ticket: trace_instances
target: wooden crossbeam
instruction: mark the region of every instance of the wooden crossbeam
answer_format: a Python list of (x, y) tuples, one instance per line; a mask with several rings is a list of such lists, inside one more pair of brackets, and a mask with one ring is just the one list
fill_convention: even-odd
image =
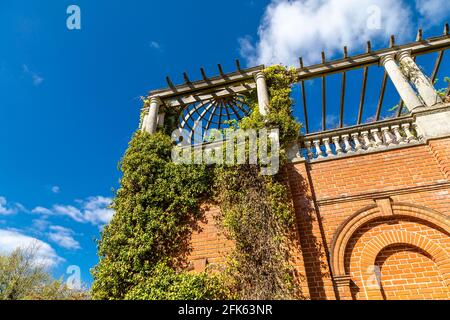
[[(325, 62), (307, 67), (298, 68), (299, 80), (300, 81), (322, 77), (336, 73), (340, 73), (354, 69), (378, 64), (382, 56), (398, 52), (400, 50), (410, 50), (413, 56), (421, 55), (426, 53), (443, 51), (450, 48), (450, 37), (448, 34), (448, 26), (447, 24), (443, 36), (431, 38), (403, 45), (394, 45), (394, 47), (375, 51), (371, 50), (363, 54), (337, 60)], [(167, 77), (169, 87), (165, 89), (155, 90), (149, 93), (150, 96), (158, 96), (165, 102), (174, 100), (176, 102), (169, 105), (177, 106), (190, 103), (196, 99), (189, 98), (194, 95), (204, 96), (206, 92), (220, 92), (219, 97), (229, 95), (231, 91), (225, 91), (224, 88), (231, 88), (232, 93), (236, 93), (236, 87), (239, 94), (254, 89), (253, 80), (253, 76), (258, 72), (264, 69), (264, 65), (251, 68), (238, 70), (238, 71), (226, 74), (219, 70), (220, 75), (215, 77), (207, 78), (206, 73), (202, 74), (203, 80), (197, 81), (192, 81), (188, 84), (176, 86), (173, 84), (169, 77)]]
[[(326, 129), (326, 76), (322, 76), (322, 130), (325, 131)], [(322, 51), (322, 64), (325, 64), (326, 60), (325, 56), (325, 52)]]
[(444, 53), (444, 51), (440, 51), (438, 54), (431, 77), (431, 82), (433, 85), (435, 81), (441, 64)]
[[(344, 124), (343, 118), (344, 116), (344, 104), (345, 100), (346, 82), (346, 72), (343, 72), (342, 75), (341, 95), (340, 104), (340, 109), (339, 126), (342, 128)], [(346, 46), (344, 46), (344, 58), (348, 58), (348, 51)]]
[(240, 60), (238, 59), (235, 60), (236, 66), (238, 71), (241, 71), (241, 67)]
[(218, 64), (218, 68), (220, 76), (223, 78), (225, 78), (225, 74), (224, 72), (221, 64)]
[[(308, 119), (307, 104), (306, 93), (305, 82), (300, 80), (302, 99), (303, 108), (305, 124), (305, 128), (307, 135), (309, 132), (309, 123)], [(299, 58), (300, 68), (302, 68), (304, 67), (302, 57)]]
[(432, 38), (418, 42), (414, 42), (409, 44), (396, 46), (389, 48), (370, 52), (350, 57), (346, 59), (341, 59), (314, 65), (300, 69), (298, 69), (299, 76), (299, 80), (313, 79), (315, 78), (322, 77), (324, 74), (329, 75), (359, 68), (378, 64), (381, 57), (392, 54), (394, 54), (402, 50), (410, 50), (413, 56), (417, 56), (433, 52), (441, 51), (450, 48), (450, 36), (446, 35), (438, 37)]
[[(365, 100), (367, 82), (368, 74), (368, 68), (366, 65), (363, 70), (363, 79), (361, 93), (359, 106), (358, 111), (358, 116), (357, 125), (361, 124), (363, 111)], [(367, 44), (366, 53), (370, 53), (372, 50), (371, 42), (367, 40)]]
[(203, 67), (201, 67), (200, 70), (203, 80), (203, 81), (208, 82), (208, 80), (209, 80)]
[(388, 75), (386, 71), (385, 70), (383, 77), (380, 94), (379, 99), (377, 106), (377, 112), (376, 110), (375, 120), (378, 121), (379, 121), (381, 113), (382, 106), (383, 104), (386, 87), (388, 78)]
[(397, 113), (396, 116), (399, 117), (402, 115), (403, 107), (404, 109), (404, 104), (403, 100), (401, 100), (398, 105)]

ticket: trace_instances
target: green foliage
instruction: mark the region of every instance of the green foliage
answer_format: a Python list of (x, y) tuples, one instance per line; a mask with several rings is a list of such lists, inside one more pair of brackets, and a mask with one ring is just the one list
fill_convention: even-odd
[(160, 261), (168, 261), (168, 265), (173, 268), (182, 268), (189, 249), (189, 239), (192, 231), (196, 229), (197, 221), (203, 217), (199, 207), (201, 199), (208, 195), (209, 176), (205, 166), (177, 165), (171, 161), (172, 143), (170, 137), (160, 131), (153, 135), (138, 132), (134, 136), (121, 163), (123, 174), (121, 185), (111, 207), (115, 210), (115, 215), (109, 225), (103, 230), (101, 239), (98, 244), (98, 252), (101, 259), (93, 271), (95, 280), (93, 286), (93, 297), (99, 299), (121, 299), (144, 278), (154, 274), (153, 270)]
[(230, 295), (221, 283), (221, 279), (219, 275), (204, 273), (197, 274), (182, 272), (178, 272), (164, 263), (158, 263), (155, 267), (150, 275), (126, 294), (125, 299), (130, 300), (209, 300), (226, 299)]
[(265, 74), (270, 97), (269, 114), (265, 117), (258, 112), (258, 107), (256, 97), (256, 92), (248, 97), (248, 104), (252, 107), (253, 111), (251, 115), (242, 119), (239, 126), (242, 129), (278, 128), (280, 131), (280, 140), (282, 148), (288, 148), (290, 143), (297, 140), (300, 132), (301, 126), (292, 116), (293, 99), (291, 98), (292, 86), (299, 79), (295, 69), (287, 69), (279, 64), (265, 69)]
[[(287, 196), (286, 187), (274, 177), (261, 176), (259, 167), (254, 165), (218, 166), (211, 168), (201, 165), (176, 165), (171, 160), (172, 143), (168, 135), (173, 127), (166, 114), (165, 129), (153, 135), (139, 132), (135, 134), (121, 163), (123, 178), (112, 207), (116, 211), (112, 221), (103, 231), (98, 246), (100, 262), (94, 269), (93, 297), (97, 299), (220, 299), (232, 298), (253, 299), (281, 299), (298, 297), (293, 282), (293, 273), (289, 265), (289, 239), (294, 218), (292, 206)], [(218, 218), (227, 233), (236, 245), (228, 266), (221, 274), (213, 273), (190, 274), (185, 272), (190, 236), (202, 218), (202, 213), (199, 208), (202, 200), (209, 201), (214, 200), (220, 205), (221, 213)], [(256, 112), (238, 122), (230, 121), (231, 128), (222, 133), (239, 129), (279, 128), (282, 152), (298, 139), (300, 126), (292, 117), (291, 86), (297, 79), (296, 71), (275, 65), (265, 71), (270, 93), (270, 113), (264, 117)], [(258, 108), (255, 92), (248, 97), (248, 103), (255, 112)]]
[[(253, 165), (230, 165), (216, 166), (214, 183), (215, 201), (220, 205), (221, 211), (218, 219), (228, 235), (235, 242), (235, 249), (231, 256), (227, 271), (234, 281), (228, 284), (240, 299), (291, 299), (300, 295), (294, 284), (294, 273), (289, 264), (289, 247), (294, 217), (292, 205), (288, 197), (285, 185), (278, 181), (277, 176), (261, 176), (259, 166)], [(265, 70), (270, 96), (270, 107), (268, 116), (262, 116), (257, 110), (258, 106), (254, 95), (248, 98), (249, 103), (253, 108), (254, 112), (240, 121), (239, 128), (244, 129), (265, 128), (280, 128), (281, 157), (285, 151), (298, 138), (300, 126), (292, 117), (292, 100), (290, 96), (293, 83), (297, 81), (297, 75), (295, 70), (285, 68), (281, 66), (274, 66)]]
[(53, 279), (43, 266), (38, 264), (36, 258), (37, 247), (31, 247), (26, 249), (18, 249), (8, 255), (0, 256), (0, 300), (84, 300), (89, 298), (88, 294), (84, 291), (78, 291), (69, 289), (62, 281)]

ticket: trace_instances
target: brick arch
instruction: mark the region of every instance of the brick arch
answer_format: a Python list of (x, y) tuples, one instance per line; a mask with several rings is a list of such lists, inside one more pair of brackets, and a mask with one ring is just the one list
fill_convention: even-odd
[(337, 230), (333, 239), (331, 255), (331, 265), (334, 278), (342, 278), (347, 277), (345, 269), (345, 251), (350, 240), (357, 230), (368, 223), (379, 218), (406, 216), (422, 220), (435, 226), (443, 230), (450, 235), (450, 222), (448, 217), (434, 210), (421, 206), (406, 203), (394, 202), (388, 206), (376, 204), (368, 206), (358, 211), (348, 218)]
[[(365, 245), (360, 256), (360, 268), (361, 278), (367, 299), (383, 299), (380, 289), (379, 276), (374, 268), (377, 257), (382, 250), (392, 245), (399, 244), (405, 244), (422, 250), (428, 254), (438, 267), (444, 280), (446, 285), (450, 287), (450, 256), (448, 252), (438, 244), (426, 237), (413, 232), (409, 232), (404, 230), (395, 230), (381, 233)], [(367, 283), (371, 284), (375, 281), (374, 285), (366, 285)]]

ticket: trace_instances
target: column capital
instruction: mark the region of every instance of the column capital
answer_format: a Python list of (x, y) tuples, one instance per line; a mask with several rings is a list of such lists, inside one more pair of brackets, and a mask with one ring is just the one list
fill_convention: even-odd
[(157, 104), (158, 106), (162, 105), (162, 101), (159, 96), (153, 96), (149, 97), (150, 104)]
[(258, 71), (258, 72), (254, 74), (254, 79), (256, 80), (260, 79), (264, 79), (265, 81), (265, 78), (266, 80), (265, 75), (263, 71)]
[(380, 58), (379, 63), (380, 66), (384, 66), (387, 62), (392, 60), (395, 61), (395, 55), (396, 54), (393, 53), (385, 55)]
[(397, 58), (399, 62), (400, 62), (406, 58), (412, 58), (411, 54), (411, 50), (404, 50), (400, 51), (397, 55)]

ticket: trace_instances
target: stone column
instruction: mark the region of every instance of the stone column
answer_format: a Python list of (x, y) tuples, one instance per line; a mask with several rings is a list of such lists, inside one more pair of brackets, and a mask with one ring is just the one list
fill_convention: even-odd
[(395, 54), (391, 54), (384, 56), (380, 59), (380, 65), (384, 66), (385, 69), (409, 111), (411, 111), (417, 107), (423, 106), (422, 104), (417, 96), (415, 92), (397, 64), (395, 60)]
[(429, 80), (422, 72), (413, 59), (409, 51), (401, 51), (398, 55), (398, 59), (400, 63), (405, 69), (406, 75), (414, 84), (422, 99), (426, 105), (430, 107), (442, 102), (441, 98), (439, 96), (436, 92), (433, 85)]
[(150, 100), (150, 105), (148, 114), (144, 119), (144, 121), (143, 130), (151, 134), (155, 133), (157, 128), (158, 122), (158, 120), (159, 108), (162, 103), (159, 97), (151, 97)]
[(267, 115), (269, 107), (269, 97), (267, 85), (264, 73), (262, 72), (258, 72), (255, 76), (256, 85), (257, 87), (257, 91), (259, 110), (260, 114), (264, 116)]

